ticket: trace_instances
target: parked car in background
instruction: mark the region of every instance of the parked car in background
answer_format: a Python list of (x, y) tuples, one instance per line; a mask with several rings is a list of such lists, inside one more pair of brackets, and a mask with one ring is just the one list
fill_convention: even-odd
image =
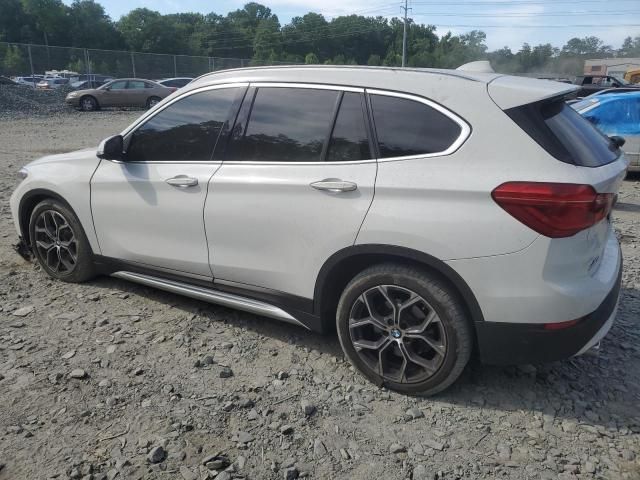
[(36, 84), (36, 89), (45, 90), (52, 90), (60, 88), (69, 85), (70, 81), (68, 78), (58, 77), (54, 78), (45, 78)]
[(126, 78), (111, 81), (97, 88), (79, 90), (69, 93), (65, 100), (67, 104), (85, 111), (91, 111), (106, 107), (143, 107), (150, 108), (174, 92), (176, 88), (163, 86), (155, 82), (149, 80), (133, 78)]
[(156, 82), (166, 87), (170, 87), (181, 88), (185, 86), (191, 82), (194, 78), (186, 77), (178, 77), (174, 78), (170, 78), (159, 80)]
[[(375, 385), (410, 394), (435, 394), (457, 380), (475, 349), (482, 361), (499, 364), (538, 363), (571, 357), (592, 349), (607, 333), (615, 320), (622, 279), (622, 255), (609, 215), (628, 165), (620, 149), (563, 101), (574, 85), (473, 71), (297, 66), (223, 71), (202, 76), (135, 121), (120, 134), (105, 139), (98, 148), (45, 157), (26, 165), (9, 204), (20, 240), (16, 251), (32, 251), (45, 273), (62, 281), (79, 282), (104, 274), (281, 320), (318, 332), (336, 332), (348, 360)], [(117, 80), (123, 89), (136, 80)]]
[(40, 75), (35, 75), (33, 76), (28, 76), (22, 77), (24, 76), (15, 77), (15, 79), (14, 79), (18, 84), (27, 85), (34, 87), (41, 81), (44, 77)]
[(629, 171), (640, 171), (640, 90), (633, 92), (625, 92), (614, 94), (591, 96), (571, 105), (575, 110), (588, 120), (607, 136), (620, 136), (626, 141), (622, 148), (630, 162)]
[(16, 86), (20, 84), (16, 82), (8, 77), (0, 76), (0, 85), (11, 85)]
[(623, 80), (613, 76), (607, 75), (583, 75), (576, 77), (574, 84), (580, 86), (580, 90), (576, 93), (578, 97), (585, 97), (591, 94), (605, 89), (625, 87), (630, 87), (630, 84)]

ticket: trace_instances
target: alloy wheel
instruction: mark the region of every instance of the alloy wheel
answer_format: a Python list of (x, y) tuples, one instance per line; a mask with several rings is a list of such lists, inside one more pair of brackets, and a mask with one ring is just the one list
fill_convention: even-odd
[(81, 102), (82, 102), (82, 106), (81, 104), (83, 110), (88, 111), (93, 110), (94, 106), (94, 103), (92, 99), (88, 98), (84, 98)]
[(424, 381), (434, 375), (443, 364), (447, 351), (447, 340), (444, 325), (433, 307), (421, 296), (407, 288), (391, 285), (379, 285), (365, 291), (354, 302), (350, 310), (349, 323), (350, 339), (360, 359), (372, 370), (385, 379), (399, 383), (412, 383)]
[(40, 257), (46, 265), (51, 271), (59, 274), (70, 274), (74, 269), (77, 262), (77, 252), (78, 244), (73, 230), (63, 215), (57, 211), (53, 210), (45, 210), (38, 215), (35, 225), (35, 246), (38, 251)]

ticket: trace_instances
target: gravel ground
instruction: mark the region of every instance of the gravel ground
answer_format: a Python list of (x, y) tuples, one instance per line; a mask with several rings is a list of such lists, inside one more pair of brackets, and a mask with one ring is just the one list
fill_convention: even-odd
[(65, 113), (53, 119), (39, 116), (0, 121), (0, 279), (0, 479), (206, 479), (380, 478), (385, 479), (486, 478), (583, 478), (640, 479), (640, 242), (640, 177), (625, 181), (614, 217), (626, 259), (618, 321), (603, 343), (601, 354), (545, 365), (498, 368), (472, 364), (452, 389), (432, 399), (408, 397), (378, 389), (363, 380), (344, 360), (335, 338), (311, 334), (292, 326), (104, 277), (79, 286), (52, 281), (37, 268), (12, 252), (15, 237), (8, 204), (18, 168), (37, 156), (96, 145), (101, 138), (119, 131), (140, 113), (126, 112)]

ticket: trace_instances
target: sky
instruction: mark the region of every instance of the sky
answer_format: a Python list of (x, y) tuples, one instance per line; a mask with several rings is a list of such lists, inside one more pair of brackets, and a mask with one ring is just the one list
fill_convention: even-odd
[[(640, 0), (419, 0), (409, 1), (410, 15), (416, 22), (436, 25), (438, 36), (450, 31), (455, 34), (464, 33), (473, 29), (482, 29), (486, 34), (489, 51), (508, 46), (515, 52), (526, 42), (532, 45), (547, 43), (560, 47), (570, 38), (594, 35), (615, 48), (619, 48), (625, 37), (640, 35)], [(404, 0), (391, 0), (386, 3), (376, 0), (263, 0), (259, 2), (272, 9), (284, 26), (292, 17), (299, 16), (311, 11), (323, 14), (328, 20), (336, 16), (351, 14), (392, 17), (402, 15), (401, 4)], [(98, 0), (115, 21), (132, 9), (146, 7), (164, 14), (184, 12), (217, 13), (222, 15), (242, 7), (248, 0), (219, 0), (215, 3), (202, 0)]]

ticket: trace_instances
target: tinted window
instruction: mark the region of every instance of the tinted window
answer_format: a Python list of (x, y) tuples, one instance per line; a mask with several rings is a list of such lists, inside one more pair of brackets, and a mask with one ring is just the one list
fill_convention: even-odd
[(232, 141), (228, 156), (229, 160), (249, 161), (300, 162), (314, 162), (321, 161), (322, 149), (328, 135), (338, 94), (337, 91), (313, 89), (283, 88), (258, 88), (246, 130)]
[(354, 161), (372, 158), (370, 152), (368, 138), (366, 134), (362, 103), (362, 94), (358, 93), (346, 92), (341, 101), (340, 108), (332, 134), (327, 154), (326, 161)]
[(380, 158), (385, 158), (443, 152), (449, 148), (461, 134), (461, 127), (450, 118), (425, 104), (407, 99), (381, 95), (371, 95), (371, 100), (380, 153)]
[(561, 161), (579, 166), (594, 167), (600, 166), (614, 161), (618, 154), (617, 150), (609, 140), (562, 99), (552, 101), (541, 101), (505, 110), (506, 114), (552, 156)]
[(216, 141), (224, 124), (228, 117), (238, 89), (230, 88), (202, 92), (187, 97), (172, 104), (153, 117), (134, 132), (130, 139), (127, 155), (129, 161), (203, 161), (210, 160)]
[(129, 81), (127, 87), (129, 89), (144, 89), (145, 87), (145, 82), (141, 81)]

